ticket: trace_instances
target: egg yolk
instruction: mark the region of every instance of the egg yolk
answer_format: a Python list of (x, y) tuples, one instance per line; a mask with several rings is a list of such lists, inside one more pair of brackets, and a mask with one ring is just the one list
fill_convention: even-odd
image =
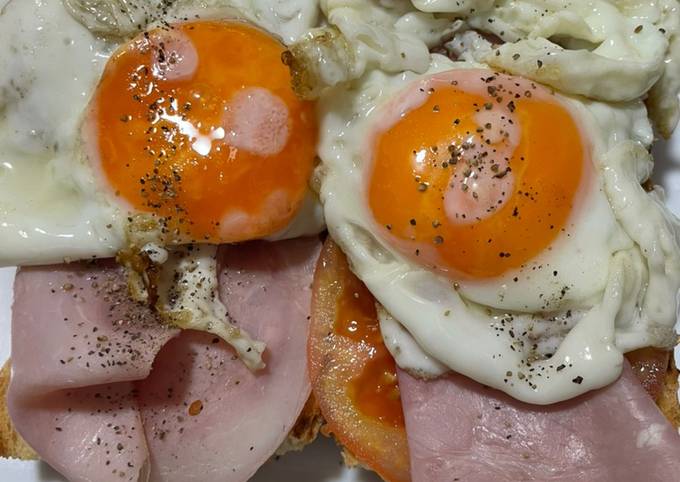
[(93, 98), (88, 121), (85, 125), (85, 142), (90, 145), (90, 157), (104, 175), (105, 183), (134, 212), (145, 212), (155, 215), (171, 241), (237, 242), (269, 235), (284, 228), (291, 220), (305, 195), (315, 156), (316, 130), (313, 105), (298, 99), (291, 90), (289, 71), (280, 59), (285, 48), (276, 40), (260, 30), (241, 22), (194, 21), (144, 33), (120, 48), (109, 61)]
[(476, 69), (450, 71), (432, 76), (412, 86), (387, 107), (372, 139), (367, 190), (368, 204), (381, 235), (387, 242), (409, 258), (455, 277), (474, 279), (494, 277), (521, 266), (547, 248), (567, 227), (589, 165), (589, 149), (571, 113), (549, 90), (528, 80)]

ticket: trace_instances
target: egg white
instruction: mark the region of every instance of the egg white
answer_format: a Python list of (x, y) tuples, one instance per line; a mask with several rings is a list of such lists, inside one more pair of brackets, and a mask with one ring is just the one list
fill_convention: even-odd
[(78, 130), (81, 113), (113, 46), (95, 38), (72, 18), (58, 1), (11, 1), (4, 7), (0, 16), (0, 62), (4, 67), (0, 73), (0, 157), (2, 168), (0, 176), (0, 264), (6, 265), (47, 262), (67, 258), (75, 259), (112, 255), (121, 240), (121, 233), (117, 228), (119, 224), (115, 210), (97, 194), (92, 175), (78, 160)]
[[(593, 0), (547, 1), (527, 0), (398, 0), (386, 2), (358, 2), (350, 0), (321, 0), (320, 5), (330, 24), (305, 36), (292, 46), (302, 70), (300, 93), (315, 96), (324, 88), (352, 81), (373, 68), (393, 74), (408, 70), (423, 74), (429, 67), (427, 49), (445, 47), (457, 55), (552, 86), (563, 92), (608, 101), (631, 101), (646, 95), (649, 114), (655, 126), (662, 135), (668, 138), (680, 116), (680, 109), (676, 100), (680, 87), (680, 7), (675, 0), (640, 2)], [(493, 49), (491, 41), (503, 43)]]

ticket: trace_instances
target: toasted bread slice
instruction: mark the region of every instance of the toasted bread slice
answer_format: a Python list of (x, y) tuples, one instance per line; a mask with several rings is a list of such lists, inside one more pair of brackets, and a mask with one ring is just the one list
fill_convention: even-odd
[(37, 455), (20, 436), (13, 428), (9, 415), (6, 402), (6, 395), (9, 384), (11, 371), (9, 359), (4, 365), (0, 371), (0, 448), (0, 457), (21, 459), (24, 460), (32, 460), (37, 459)]
[[(9, 359), (0, 371), (0, 457), (28, 460), (34, 460), (38, 458), (34, 452), (13, 428), (7, 409), (6, 396), (10, 378), (10, 364)], [(300, 416), (296, 425), (291, 431), (288, 439), (279, 450), (278, 455), (291, 450), (300, 450), (306, 445), (314, 441), (321, 427), (321, 433), (328, 435), (322, 428), (323, 421), (316, 402), (311, 395)], [(667, 418), (676, 428), (680, 428), (680, 404), (678, 400), (678, 377), (679, 373), (671, 357), (662, 392), (656, 403)], [(344, 449), (343, 454), (346, 463), (350, 466), (358, 465), (353, 456)]]
[(679, 373), (672, 356), (670, 360), (668, 370), (665, 376), (664, 385), (661, 393), (657, 401), (658, 406), (667, 418), (676, 428), (680, 428), (680, 405), (678, 399), (678, 379)]
[[(7, 409), (6, 396), (9, 384), (11, 371), (10, 360), (7, 361), (0, 371), (0, 457), (27, 460), (34, 460), (38, 459), (37, 455), (15, 430), (13, 426)], [(289, 451), (301, 450), (316, 439), (323, 421), (318, 405), (311, 395), (295, 425), (282, 445), (277, 452), (277, 456)]]
[(287, 438), (279, 448), (275, 454), (279, 456), (291, 451), (299, 451), (314, 441), (317, 437), (324, 422), (319, 406), (313, 394), (310, 395), (294, 426), (289, 433)]

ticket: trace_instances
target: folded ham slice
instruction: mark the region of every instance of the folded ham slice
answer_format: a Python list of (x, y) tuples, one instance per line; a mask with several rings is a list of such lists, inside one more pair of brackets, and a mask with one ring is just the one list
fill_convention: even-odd
[(413, 482), (492, 481), (608, 482), (667, 481), (680, 479), (680, 437), (664, 417), (626, 363), (622, 376), (614, 384), (576, 399), (551, 406), (533, 406), (522, 403), (459, 375), (428, 381), (418, 380), (401, 370), (399, 378), (410, 452)]
[(122, 271), (111, 263), (99, 263), (23, 269), (18, 272), (15, 283), (12, 328), (12, 376), (8, 394), (8, 407), (13, 423), (22, 436), (46, 462), (73, 481), (90, 481), (116, 478), (122, 480), (143, 480), (148, 472), (146, 440), (130, 381), (147, 377), (156, 353), (177, 332), (160, 324), (150, 311), (129, 300)]
[(15, 428), (43, 459), (72, 481), (122, 480), (160, 480), (243, 481), (250, 477), (281, 443), (296, 420), (310, 392), (305, 352), (313, 270), (321, 244), (314, 238), (270, 243), (258, 243), (221, 249), (220, 294), (237, 324), (268, 344), (266, 369), (253, 375), (236, 358), (232, 349), (211, 335), (195, 332), (180, 333), (157, 322), (152, 312), (128, 299), (122, 271), (110, 262), (23, 269), (17, 274), (12, 326), (12, 378), (8, 394), (8, 406)]
[(261, 242), (237, 247), (222, 247), (218, 259), (221, 266), (220, 287), (221, 297), (233, 318), (256, 339), (266, 342), (265, 370), (254, 373), (235, 357), (232, 348), (210, 334), (189, 332), (170, 342), (158, 355), (152, 375), (139, 385), (139, 399), (151, 454), (152, 480), (185, 482), (242, 481), (249, 479), (285, 440), (309, 396), (311, 390), (307, 372), (306, 350), (313, 273), (320, 246), (316, 240), (302, 240), (273, 244)]

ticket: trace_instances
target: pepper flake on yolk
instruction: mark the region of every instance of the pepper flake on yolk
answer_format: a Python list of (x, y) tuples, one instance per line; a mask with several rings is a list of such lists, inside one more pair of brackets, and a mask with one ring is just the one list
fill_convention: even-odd
[(449, 276), (477, 279), (494, 277), (521, 266), (547, 248), (567, 225), (590, 162), (589, 149), (571, 113), (549, 90), (528, 80), (471, 68), (436, 74), (412, 86), (388, 106), (372, 140), (366, 188), (369, 206), (380, 233), (389, 244), (410, 259), (443, 272)]
[(196, 21), (144, 33), (120, 48), (110, 59), (93, 98), (84, 127), (84, 138), (91, 160), (103, 175), (104, 183), (134, 212), (152, 213), (160, 221), (166, 236), (174, 242), (236, 242), (270, 235), (284, 228), (292, 219), (304, 198), (315, 155), (316, 125), (312, 104), (299, 100), (291, 90), (289, 70), (280, 60), (285, 47), (267, 34), (242, 22)]

